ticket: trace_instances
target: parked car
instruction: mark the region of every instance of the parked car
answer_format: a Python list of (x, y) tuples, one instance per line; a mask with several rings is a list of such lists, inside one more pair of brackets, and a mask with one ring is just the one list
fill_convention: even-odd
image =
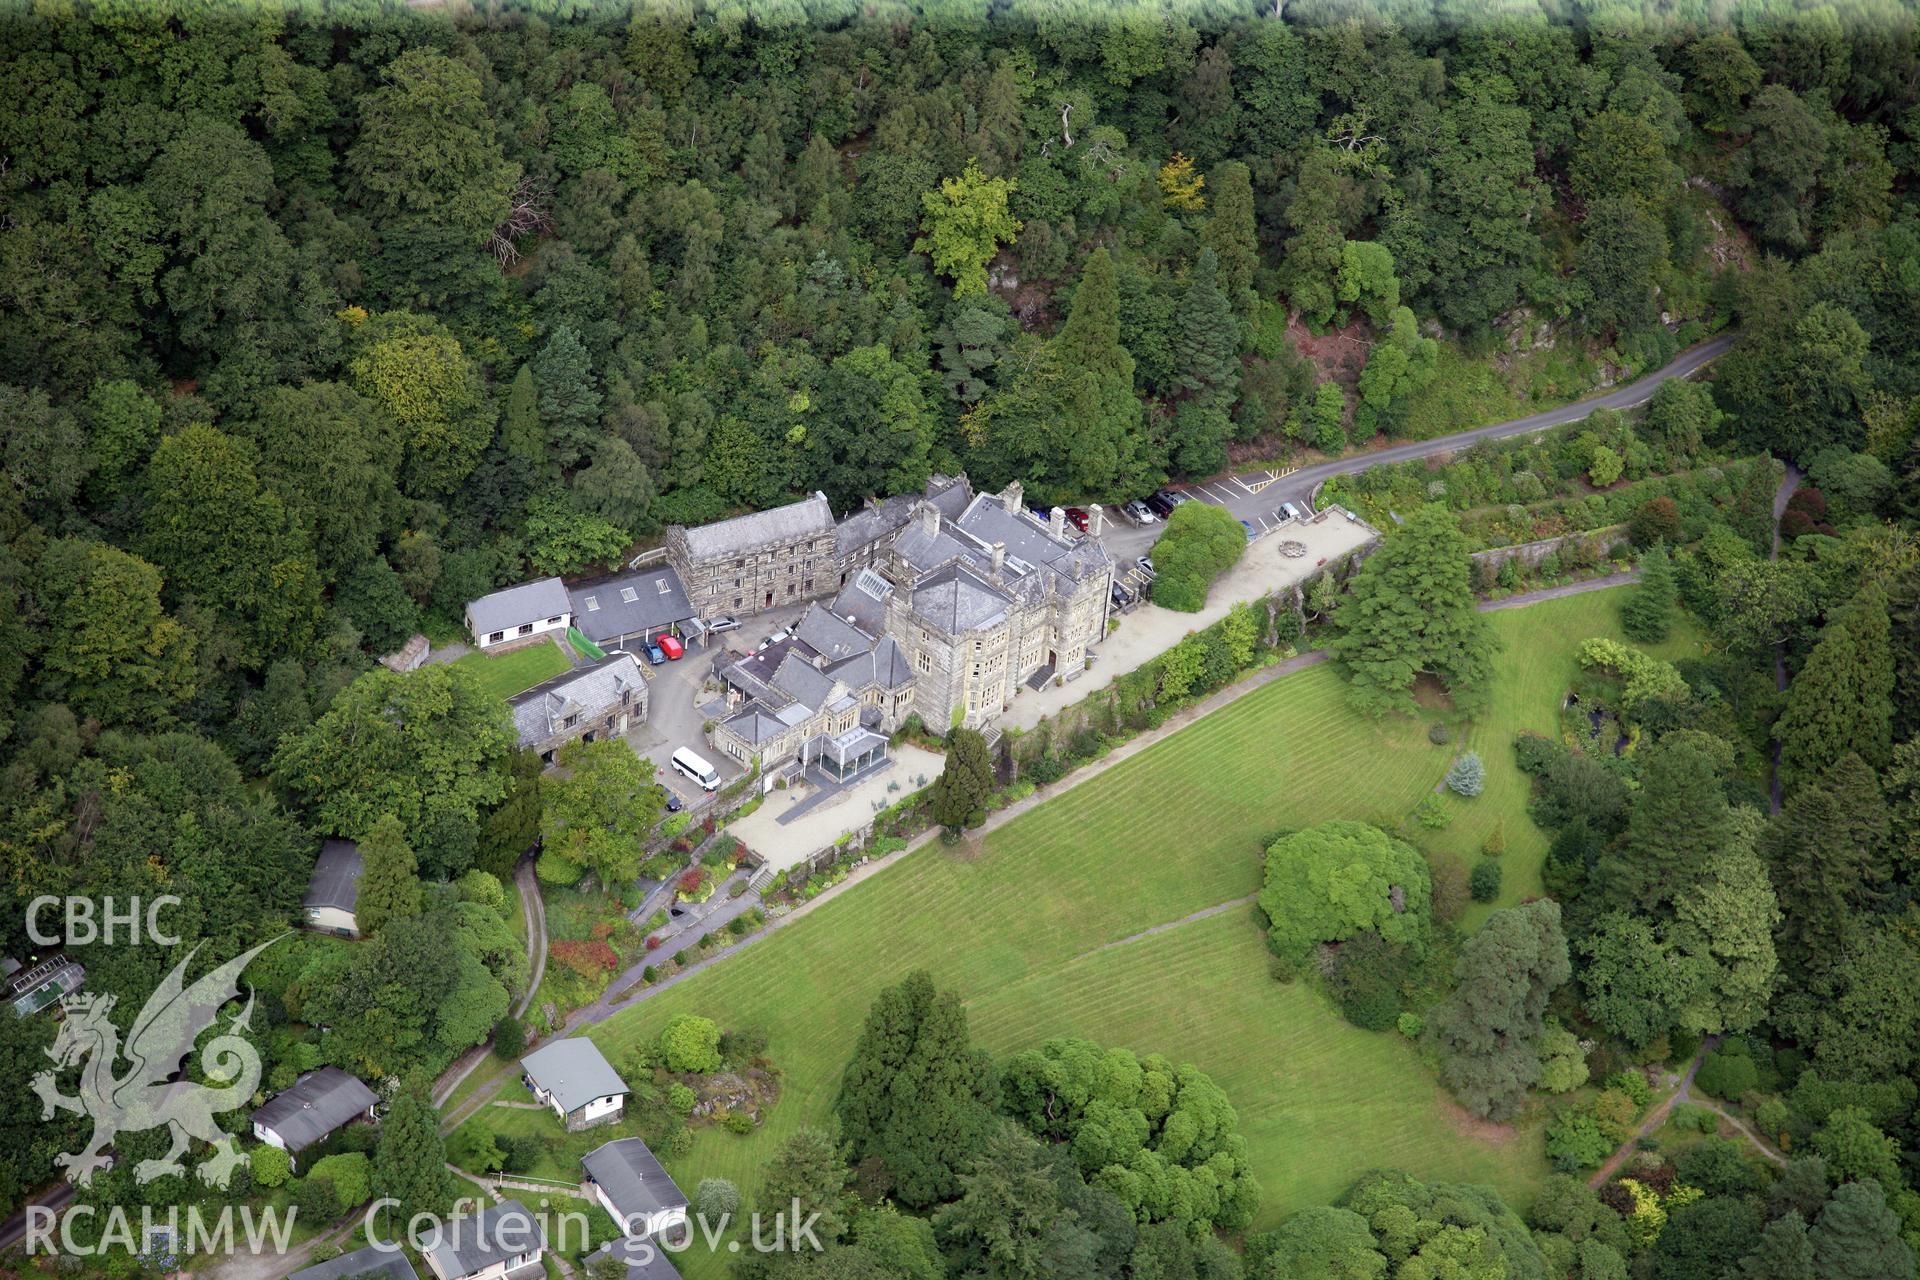
[(1157, 576), (1151, 557), (1142, 556), (1137, 562), (1137, 566), (1150, 582)]
[(721, 615), (707, 622), (708, 632), (717, 634), (738, 629), (740, 625), (738, 619), (730, 615)]
[(1090, 524), (1089, 513), (1080, 507), (1068, 507), (1065, 511), (1067, 521), (1076, 529), (1083, 534), (1089, 531)]
[(1289, 521), (1299, 520), (1301, 516), (1300, 509), (1290, 502), (1283, 502), (1277, 514), (1282, 518)]
[(1169, 490), (1163, 489), (1156, 491), (1145, 500), (1145, 505), (1155, 514), (1162, 518), (1169, 516), (1177, 503)]
[(1252, 541), (1256, 536), (1256, 531), (1254, 526), (1248, 521), (1240, 518), (1239, 522), (1245, 531), (1246, 537), (1248, 541)]
[(666, 809), (667, 813), (677, 813), (684, 809), (684, 801), (675, 793), (670, 788), (667, 792)]
[(1115, 606), (1123, 607), (1133, 602), (1134, 593), (1121, 583), (1116, 581), (1111, 584), (1111, 597)]
[(782, 628), (769, 636), (762, 644), (761, 649), (768, 648), (788, 639), (792, 634), (790, 629)]
[(649, 642), (645, 646), (645, 652), (649, 661), (653, 665), (663, 665), (667, 660), (663, 650), (657, 643)]
[(1150, 525), (1157, 522), (1158, 518), (1143, 500), (1135, 499), (1124, 503), (1121, 508), (1122, 514), (1128, 519), (1139, 525)]
[(676, 637), (669, 635), (664, 635), (658, 638), (657, 643), (669, 660), (677, 660), (684, 656), (685, 648), (682, 642)]

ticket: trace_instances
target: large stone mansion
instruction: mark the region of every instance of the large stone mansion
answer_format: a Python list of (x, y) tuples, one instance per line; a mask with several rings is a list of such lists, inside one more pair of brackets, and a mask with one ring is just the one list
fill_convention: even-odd
[[(999, 494), (976, 494), (962, 477), (935, 477), (921, 496), (887, 499), (838, 522), (829, 572), (820, 572), (818, 523), (792, 512), (819, 499), (744, 518), (792, 531), (791, 559), (813, 572), (815, 602), (788, 639), (718, 669), (730, 711), (709, 730), (711, 744), (737, 761), (769, 767), (794, 759), (851, 762), (870, 737), (890, 733), (913, 713), (937, 733), (955, 724), (978, 728), (1006, 709), (1023, 683), (1037, 689), (1056, 675), (1070, 679), (1084, 670), (1089, 650), (1107, 631), (1112, 562), (1097, 539), (1074, 536), (1057, 507), (1045, 520), (1024, 507), (1018, 482)], [(762, 529), (752, 529), (742, 547), (768, 545)], [(684, 577), (703, 566), (674, 564)], [(760, 584), (784, 575), (762, 573)]]
[(468, 606), (478, 643), (529, 643), (548, 630), (574, 627), (607, 650), (624, 649), (670, 631), (699, 635), (716, 618), (811, 602), (790, 635), (749, 655), (724, 655), (714, 667), (727, 701), (707, 731), (711, 746), (744, 766), (772, 769), (794, 761), (849, 775), (879, 756), (887, 736), (914, 713), (936, 733), (956, 724), (979, 728), (1006, 709), (1019, 689), (1076, 677), (1106, 630), (1114, 569), (1098, 538), (1077, 536), (1058, 507), (1044, 517), (1026, 507), (1017, 481), (998, 494), (976, 493), (962, 475), (933, 477), (922, 493), (878, 500), (836, 522), (824, 495), (694, 528), (672, 527), (666, 535), (666, 565), (564, 589), (558, 579), (506, 589)]

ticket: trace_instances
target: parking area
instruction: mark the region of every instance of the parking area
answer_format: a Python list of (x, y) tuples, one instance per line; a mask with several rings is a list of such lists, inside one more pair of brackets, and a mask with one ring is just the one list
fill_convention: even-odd
[(739, 628), (687, 645), (683, 658), (652, 666), (644, 653), (633, 646), (649, 678), (649, 717), (629, 730), (625, 738), (637, 754), (650, 758), (656, 767), (656, 777), (687, 804), (697, 804), (705, 794), (697, 784), (669, 766), (674, 750), (687, 747), (714, 766), (724, 786), (740, 778), (746, 771), (736, 762), (711, 748), (705, 739), (701, 689), (712, 670), (715, 656), (724, 650), (745, 651), (759, 646), (769, 635), (796, 622), (805, 606), (792, 606), (743, 617)]

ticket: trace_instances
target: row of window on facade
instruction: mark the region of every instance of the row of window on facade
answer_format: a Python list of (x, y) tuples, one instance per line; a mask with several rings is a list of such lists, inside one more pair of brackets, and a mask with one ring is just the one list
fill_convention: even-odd
[[(514, 629), (513, 634), (517, 637), (533, 634), (534, 629), (534, 623), (525, 623)], [(507, 632), (503, 630), (489, 633), (486, 639), (487, 644), (497, 643), (506, 638)], [(556, 627), (562, 622), (562, 618), (558, 616), (547, 618), (544, 625), (548, 627)]]

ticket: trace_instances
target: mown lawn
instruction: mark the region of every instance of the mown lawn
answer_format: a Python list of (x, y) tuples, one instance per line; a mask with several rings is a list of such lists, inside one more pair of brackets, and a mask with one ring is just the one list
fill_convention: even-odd
[(486, 691), (502, 699), (510, 697), (568, 669), (572, 663), (556, 643), (547, 642), (497, 655), (476, 651), (458, 658), (455, 663), (477, 673)]
[[(1394, 1164), (1426, 1177), (1488, 1182), (1521, 1199), (1545, 1172), (1537, 1132), (1523, 1131), (1491, 1141), (1465, 1133), (1414, 1048), (1395, 1033), (1364, 1033), (1343, 1022), (1308, 985), (1276, 985), (1248, 907), (1127, 942), (1134, 934), (1258, 891), (1262, 838), (1279, 828), (1343, 816), (1397, 826), (1436, 784), (1463, 741), (1487, 759), (1488, 789), (1477, 801), (1450, 801), (1457, 816), (1447, 829), (1414, 833), (1419, 842), (1472, 857), (1501, 815), (1507, 820), (1505, 903), (1536, 892), (1545, 839), (1524, 814), (1525, 785), (1507, 744), (1522, 727), (1551, 733), (1578, 643), (1591, 634), (1617, 635), (1617, 590), (1490, 615), (1506, 646), (1491, 708), (1458, 742), (1437, 748), (1427, 740), (1428, 723), (1445, 710), (1373, 723), (1350, 713), (1338, 674), (1325, 665), (1274, 682), (972, 844), (924, 849), (727, 963), (653, 998), (593, 1032), (613, 1060), (681, 1010), (766, 1029), (786, 1090), (763, 1128), (748, 1138), (707, 1130), (671, 1171), (689, 1193), (701, 1176), (728, 1176), (751, 1195), (772, 1152), (796, 1128), (828, 1119), (836, 1084), (873, 993), (918, 966), (968, 999), (976, 1039), (1001, 1055), (1067, 1032), (1191, 1062), (1212, 1074), (1238, 1108), (1264, 1191), (1260, 1226), (1336, 1195), (1366, 1167)], [(722, 1259), (685, 1257), (689, 1275), (720, 1274)], [(1690, 642), (1678, 638), (1662, 651), (1676, 657)]]

